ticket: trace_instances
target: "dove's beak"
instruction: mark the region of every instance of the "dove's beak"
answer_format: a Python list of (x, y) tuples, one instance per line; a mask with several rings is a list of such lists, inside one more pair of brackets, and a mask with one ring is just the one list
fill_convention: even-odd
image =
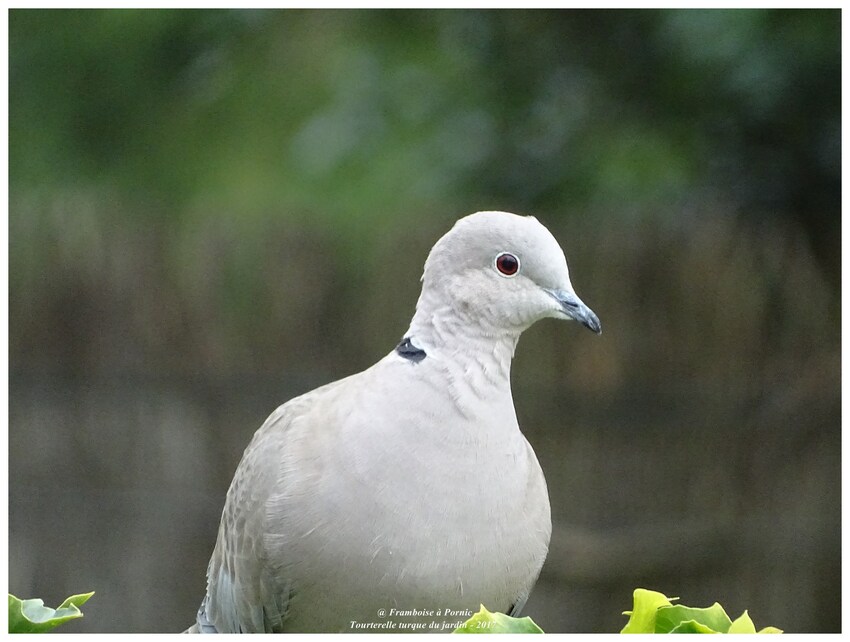
[(574, 292), (566, 290), (546, 289), (546, 292), (552, 296), (560, 305), (560, 311), (569, 318), (576, 320), (583, 324), (584, 326), (598, 334), (602, 333), (601, 324), (597, 316)]

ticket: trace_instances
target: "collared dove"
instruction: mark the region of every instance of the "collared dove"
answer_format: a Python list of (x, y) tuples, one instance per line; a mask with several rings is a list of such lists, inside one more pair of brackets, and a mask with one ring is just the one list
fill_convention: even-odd
[(316, 632), (405, 631), (449, 632), (482, 604), (494, 611), (519, 614), (546, 558), (551, 532), (550, 508), (545, 480), (534, 452), (518, 427), (510, 386), (510, 365), (520, 333), (542, 317), (574, 319), (600, 334), (600, 321), (573, 291), (564, 254), (552, 234), (534, 218), (502, 212), (479, 212), (461, 219), (435, 244), (425, 263), (421, 293), (411, 325), (396, 348), (370, 368), (290, 400), (272, 413), (247, 446), (229, 489), (207, 575), (207, 590), (191, 632)]

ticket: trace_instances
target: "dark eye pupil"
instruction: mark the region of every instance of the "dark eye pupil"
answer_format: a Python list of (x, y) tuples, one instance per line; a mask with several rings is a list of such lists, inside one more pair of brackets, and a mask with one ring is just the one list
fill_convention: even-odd
[(499, 271), (506, 275), (512, 275), (517, 272), (519, 265), (517, 258), (510, 254), (502, 254), (497, 259), (496, 263)]

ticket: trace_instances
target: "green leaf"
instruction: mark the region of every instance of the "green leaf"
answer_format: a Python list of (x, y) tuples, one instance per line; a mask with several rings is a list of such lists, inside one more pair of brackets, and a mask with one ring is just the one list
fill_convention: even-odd
[(660, 592), (639, 588), (633, 592), (633, 610), (624, 612), (623, 615), (630, 615), (630, 619), (621, 631), (622, 634), (637, 633), (656, 633), (656, 613), (660, 607), (671, 606), (671, 601), (679, 598), (669, 598)]
[(732, 622), (727, 632), (731, 634), (737, 633), (752, 634), (757, 633), (754, 624), (749, 616), (747, 611), (745, 610), (741, 616)]
[(543, 633), (542, 629), (534, 623), (530, 617), (514, 618), (504, 614), (490, 612), (482, 604), (480, 610), (462, 625), (456, 629), (453, 633), (477, 634), (482, 633)]
[(693, 608), (682, 605), (666, 606), (660, 607), (655, 616), (655, 633), (666, 633), (673, 632), (679, 625), (692, 620), (699, 624), (703, 625), (714, 632), (726, 633), (731, 625), (731, 620), (721, 606), (715, 602), (711, 607), (703, 608)]
[(687, 633), (710, 634), (716, 634), (717, 632), (705, 625), (695, 621), (696, 620), (688, 620), (682, 622), (668, 632), (672, 634)]
[(33, 633), (46, 632), (51, 630), (67, 621), (83, 617), (79, 607), (87, 601), (95, 592), (70, 596), (56, 609), (49, 608), (44, 606), (43, 600), (37, 598), (22, 600), (9, 593), (9, 633)]
[(88, 593), (73, 595), (68, 597), (58, 608), (61, 609), (69, 608), (73, 606), (77, 607), (78, 609), (90, 599), (94, 595), (94, 591)]
[[(669, 598), (661, 593), (639, 588), (634, 591), (634, 604), (633, 611), (625, 611), (624, 615), (630, 615), (629, 621), (620, 633), (757, 633), (754, 624), (746, 610), (733, 623), (718, 602), (707, 608), (694, 608), (681, 605), (672, 605), (670, 602), (679, 598)], [(783, 633), (780, 629), (773, 627), (762, 628), (758, 633)]]

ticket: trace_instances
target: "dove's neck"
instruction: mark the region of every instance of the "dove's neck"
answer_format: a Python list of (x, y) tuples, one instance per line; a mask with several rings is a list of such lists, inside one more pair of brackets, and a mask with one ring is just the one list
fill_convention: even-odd
[(448, 382), (454, 387), (466, 388), (480, 399), (496, 396), (510, 396), (510, 366), (522, 329), (499, 327), (480, 318), (465, 315), (452, 308), (419, 305), (405, 337), (409, 338), (412, 345), (424, 351), (427, 359), (433, 360), (446, 373)]

